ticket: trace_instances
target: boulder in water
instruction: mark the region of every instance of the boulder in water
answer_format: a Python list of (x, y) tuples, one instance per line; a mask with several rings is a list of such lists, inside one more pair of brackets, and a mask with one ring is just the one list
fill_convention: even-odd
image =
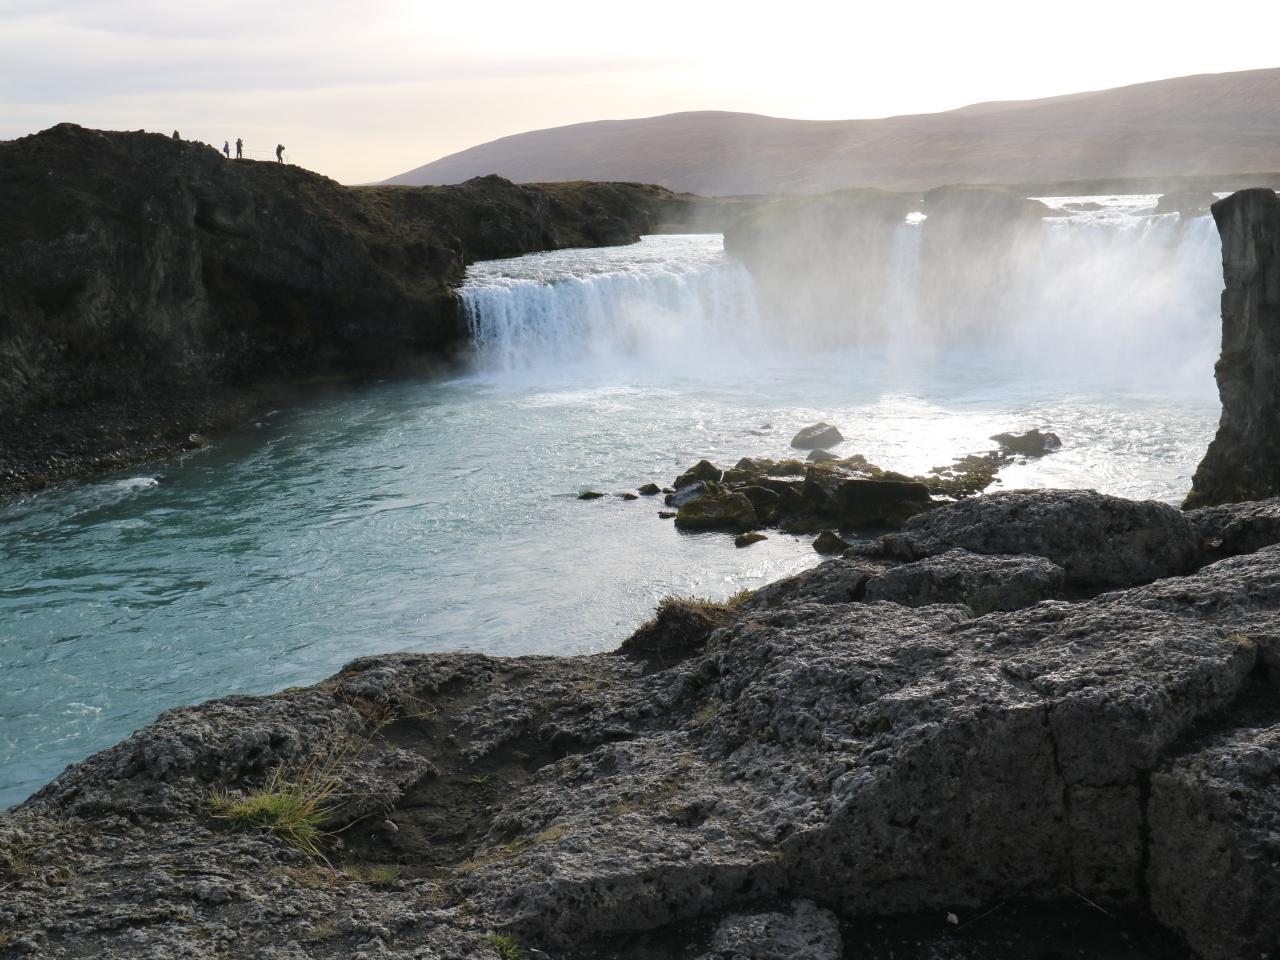
[(756, 532), (745, 532), (736, 536), (734, 540), (735, 547), (739, 548), (743, 548), (768, 539), (766, 535)]
[(793, 448), (809, 450), (831, 446), (840, 443), (845, 439), (836, 427), (824, 422), (818, 422), (802, 429), (793, 437), (790, 444)]
[(697, 481), (707, 481), (716, 482), (720, 481), (724, 472), (704, 458), (675, 479), (674, 487), (677, 491)]
[(695, 499), (681, 506), (675, 519), (676, 527), (688, 530), (733, 529), (748, 530), (759, 526), (758, 517), (750, 500), (741, 493), (721, 492)]
[(807, 462), (817, 463), (837, 461), (841, 459), (839, 456), (823, 449), (815, 449), (810, 452), (806, 458)]
[(648, 483), (639, 488), (638, 491), (641, 495), (652, 496), (660, 494), (662, 490), (656, 483)]
[(637, 494), (628, 491), (626, 492), (621, 492), (614, 494), (619, 498), (629, 501), (633, 501), (639, 499)]
[(1007, 454), (1029, 457), (1040, 457), (1060, 449), (1062, 444), (1058, 434), (1051, 432), (1043, 432), (1034, 428), (1018, 435), (1010, 432), (993, 435), (990, 439), (998, 443), (1002, 451)]
[(824, 529), (815, 539), (813, 543), (813, 549), (820, 554), (831, 554), (842, 553), (849, 548), (850, 544), (833, 531)]
[(593, 490), (587, 490), (577, 494), (577, 499), (582, 500), (592, 500), (599, 499), (605, 496), (605, 494), (601, 492)]
[(719, 484), (709, 481), (697, 481), (681, 487), (673, 494), (666, 495), (665, 500), (666, 505), (679, 508), (692, 501), (704, 497), (716, 496), (723, 491)]
[(898, 479), (852, 477), (842, 472), (819, 465), (808, 469), (804, 485), (805, 496), (820, 514), (837, 518), (841, 526), (856, 529), (871, 527), (897, 527), (911, 517), (933, 506), (928, 487), (923, 483), (906, 478)]
[(671, 519), (677, 516), (677, 512), (663, 510), (658, 512), (658, 517), (662, 519)]

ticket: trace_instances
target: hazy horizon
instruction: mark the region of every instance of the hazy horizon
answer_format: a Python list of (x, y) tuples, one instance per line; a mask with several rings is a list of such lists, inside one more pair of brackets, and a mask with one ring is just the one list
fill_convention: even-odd
[[(334, 0), (251, 6), (243, 0), (173, 7), (149, 0), (91, 3), (86, 0), (0, 0), (0, 49), (7, 61), (0, 114), (0, 138), (13, 139), (67, 120), (91, 127), (153, 130), (217, 144), (243, 136), (250, 153), (266, 159), (279, 141), (298, 164), (348, 183), (377, 181), (471, 146), (525, 131), (577, 123), (701, 110), (743, 112), (798, 119), (837, 120), (939, 112), (983, 101), (1036, 99), (1186, 75), (1276, 66), (1270, 35), (1264, 30), (1236, 30), (1229, 45), (1207, 43), (1205, 16), (1090, 2), (1073, 5), (1068, 28), (1057, 11), (1033, 12), (1006, 2), (959, 8), (932, 2), (898, 10), (830, 11), (812, 3), (793, 6), (785, 20), (763, 15), (759, 4), (735, 8), (733, 16), (661, 0), (636, 16), (574, 1), (535, 8), (509, 3), (487, 4), (482, 18), (470, 9), (434, 9), (406, 0), (368, 0), (356, 13)], [(1214, 8), (1213, 25), (1253, 22), (1252, 5), (1226, 1)]]

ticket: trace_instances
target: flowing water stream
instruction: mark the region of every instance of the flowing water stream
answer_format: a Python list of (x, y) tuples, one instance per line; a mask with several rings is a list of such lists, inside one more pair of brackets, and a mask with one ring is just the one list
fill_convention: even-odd
[(1018, 322), (938, 339), (917, 309), (920, 223), (904, 223), (894, 239), (892, 293), (899, 334), (882, 343), (830, 342), (814, 351), (798, 317), (766, 315), (747, 270), (724, 259), (720, 236), (651, 237), (632, 247), (565, 251), (475, 265), (462, 294), (478, 350), (474, 373), (451, 381), (379, 383), (328, 395), (302, 408), (277, 411), (169, 464), (80, 486), (49, 490), (0, 507), (0, 806), (20, 800), (68, 764), (120, 739), (167, 708), (234, 692), (257, 693), (318, 680), (358, 655), (399, 650), (561, 654), (612, 649), (669, 593), (723, 597), (817, 563), (808, 539), (779, 534), (743, 551), (722, 534), (682, 535), (657, 517), (658, 501), (576, 500), (587, 487), (613, 493), (671, 479), (696, 459), (786, 454), (792, 432), (817, 418), (837, 423), (848, 438), (841, 453), (861, 452), (883, 466), (914, 472), (990, 446), (991, 433), (1040, 425), (1062, 434), (1062, 452), (1004, 472), (1004, 486), (1086, 486), (1122, 495), (1179, 501), (1217, 421), (1212, 373), (1219, 332), (1220, 255), (1213, 222), (1144, 215), (1154, 198), (1111, 198), (1102, 210), (1050, 220), (1043, 244), (1029, 254), (1005, 305)]

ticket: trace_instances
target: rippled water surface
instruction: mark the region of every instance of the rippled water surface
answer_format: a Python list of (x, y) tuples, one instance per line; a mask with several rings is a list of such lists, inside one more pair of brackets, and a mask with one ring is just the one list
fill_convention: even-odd
[[(0, 507), (0, 806), (20, 799), (69, 763), (120, 739), (168, 707), (235, 692), (264, 692), (320, 679), (354, 656), (397, 650), (474, 650), (500, 654), (588, 652), (613, 648), (667, 594), (728, 595), (818, 562), (807, 541), (780, 534), (742, 551), (723, 535), (682, 535), (658, 517), (654, 499), (577, 501), (587, 487), (613, 493), (671, 477), (696, 459), (786, 454), (792, 432), (817, 418), (837, 423), (849, 438), (839, 452), (861, 452), (885, 466), (914, 472), (987, 447), (992, 433), (1041, 425), (1063, 435), (1063, 452), (1005, 472), (1005, 486), (1088, 486), (1119, 494), (1179, 500), (1212, 432), (1218, 409), (1210, 372), (1216, 329), (1213, 245), (1187, 321), (1199, 335), (1172, 352), (1196, 375), (1171, 377), (1079, 361), (1082, 343), (1068, 344), (1073, 363), (1020, 362), (982, 345), (913, 352), (895, 348), (801, 352), (785, 349), (755, 307), (749, 276), (721, 259), (719, 237), (650, 238), (638, 247), (542, 255), (476, 269), (466, 300), (481, 347), (481, 371), (450, 382), (386, 382), (318, 398), (304, 408), (278, 411), (175, 462), (75, 488), (49, 491)], [(1132, 323), (1168, 323), (1145, 315)]]

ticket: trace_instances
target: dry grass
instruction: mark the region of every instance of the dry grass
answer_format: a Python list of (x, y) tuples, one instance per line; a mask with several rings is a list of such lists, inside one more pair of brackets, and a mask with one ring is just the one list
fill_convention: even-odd
[(343, 872), (353, 880), (369, 885), (375, 889), (384, 890), (393, 889), (401, 878), (402, 872), (400, 868), (393, 865), (381, 864), (356, 864), (343, 867)]
[(523, 960), (527, 955), (525, 951), (514, 938), (508, 935), (489, 933), (485, 938), (493, 947), (495, 951), (502, 960)]
[(216, 791), (210, 795), (210, 813), (213, 818), (227, 822), (233, 830), (262, 830), (270, 833), (311, 858), (324, 860), (320, 847), (323, 836), (322, 828), (330, 819), (328, 804), (338, 788), (338, 782), (332, 779), (320, 781), (306, 780), (290, 781), (278, 770), (269, 783), (251, 792), (236, 795), (223, 791)]

